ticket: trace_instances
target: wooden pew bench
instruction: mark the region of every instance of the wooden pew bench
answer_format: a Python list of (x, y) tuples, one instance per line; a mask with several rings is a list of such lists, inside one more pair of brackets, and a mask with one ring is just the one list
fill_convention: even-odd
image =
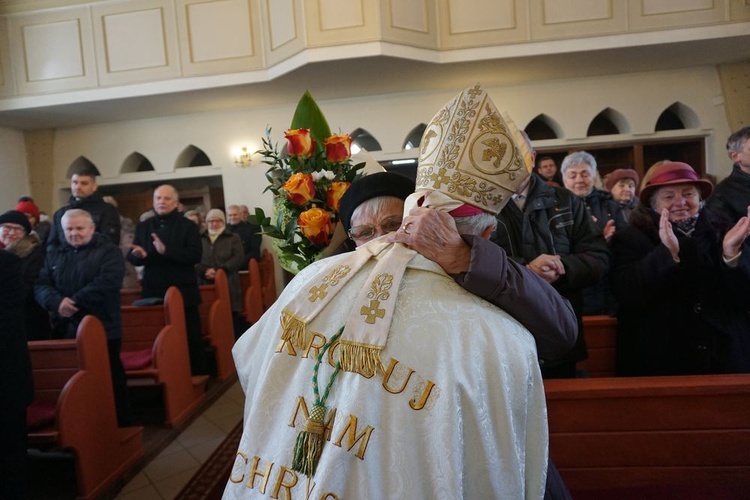
[(201, 331), (204, 338), (213, 348), (216, 361), (217, 378), (221, 380), (228, 380), (236, 371), (231, 351), (234, 344), (234, 334), (233, 319), (231, 307), (231, 300), (227, 275), (223, 270), (219, 269), (216, 274), (214, 284), (200, 286), (200, 290), (202, 302), (199, 306), (199, 310), (201, 321)]
[(272, 254), (266, 249), (264, 249), (261, 256), (261, 260), (259, 264), (259, 268), (261, 280), (261, 292), (264, 311), (270, 308), (277, 298), (275, 278), (275, 263)]
[(676, 498), (745, 498), (750, 489), (750, 375), (712, 375), (706, 376), (610, 378), (558, 380), (545, 380), (550, 432), (550, 454), (575, 499)]
[(101, 322), (93, 316), (86, 316), (79, 326), (76, 339), (33, 341), (28, 343), (35, 388), (35, 399), (28, 412), (29, 446), (33, 448), (48, 449), (60, 448), (74, 450), (78, 498), (95, 498), (130, 468), (144, 453), (141, 427), (118, 428), (106, 338)]
[(121, 355), (128, 379), (128, 386), (162, 385), (164, 390), (165, 424), (173, 427), (177, 426), (190, 416), (203, 401), (208, 376), (191, 376), (182, 296), (176, 287), (170, 287), (167, 291), (163, 305), (137, 307), (133, 306), (121, 306), (123, 331), (122, 350)]
[(258, 321), (265, 310), (263, 301), (261, 275), (258, 262), (251, 258), (248, 264), (248, 285), (243, 295), (245, 316), (247, 322), (252, 325)]
[(583, 316), (583, 327), (588, 349), (588, 358), (577, 364), (577, 369), (586, 371), (591, 378), (606, 377), (615, 377), (616, 355), (616, 338), (617, 318), (603, 315), (595, 316)]

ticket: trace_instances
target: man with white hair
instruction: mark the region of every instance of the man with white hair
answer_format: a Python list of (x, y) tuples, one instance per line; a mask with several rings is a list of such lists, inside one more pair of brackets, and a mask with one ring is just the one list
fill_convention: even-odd
[(34, 289), (35, 298), (50, 314), (53, 327), (53, 338), (76, 338), (78, 325), (85, 315), (93, 315), (100, 320), (106, 333), (118, 421), (119, 426), (130, 425), (130, 410), (125, 372), (120, 357), (122, 333), (120, 299), (120, 291), (125, 270), (124, 261), (119, 247), (104, 235), (95, 232), (96, 226), (89, 212), (76, 208), (65, 211), (60, 220), (66, 244), (49, 247), (45, 262)]
[[(244, 430), (224, 498), (241, 498), (285, 495), (337, 498), (398, 498), (417, 495), (421, 498), (540, 498), (544, 491), (547, 457), (547, 430), (544, 394), (534, 341), (526, 329), (499, 308), (464, 291), (440, 266), (407, 248), (380, 237), (358, 247), (356, 251), (315, 262), (298, 275), (256, 325), (236, 343), (233, 353), (246, 396)], [(528, 172), (523, 147), (515, 142), (516, 126), (499, 112), (479, 85), (461, 92), (429, 123), (423, 144), (415, 194), (407, 199), (405, 211), (416, 205), (451, 212), (464, 232), (487, 235), (494, 225), (494, 216)], [(459, 126), (466, 134), (447, 134)], [(457, 181), (466, 189), (455, 190)]]
[(178, 210), (179, 194), (173, 186), (164, 184), (154, 189), (153, 200), (154, 216), (141, 222), (137, 226), (133, 244), (127, 258), (134, 266), (144, 266), (144, 273), (142, 283), (142, 298), (163, 298), (169, 286), (176, 286), (181, 292), (184, 304), (191, 371), (193, 375), (206, 374), (208, 369), (205, 347), (202, 339), (198, 306), (201, 301), (200, 292), (193, 267), (201, 260), (201, 245), (199, 229), (193, 222), (185, 218)]

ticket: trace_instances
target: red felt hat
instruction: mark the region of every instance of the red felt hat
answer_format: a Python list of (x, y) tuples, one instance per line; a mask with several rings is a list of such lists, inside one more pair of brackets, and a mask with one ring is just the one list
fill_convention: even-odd
[(16, 210), (25, 214), (33, 216), (38, 223), (40, 219), (40, 213), (39, 209), (35, 203), (31, 201), (19, 201), (16, 207)]
[(654, 167), (652, 175), (640, 194), (641, 202), (645, 205), (650, 207), (650, 199), (659, 187), (677, 184), (693, 184), (700, 190), (702, 199), (707, 199), (711, 194), (713, 190), (713, 186), (711, 182), (700, 178), (693, 168), (688, 164), (680, 162), (666, 162)]

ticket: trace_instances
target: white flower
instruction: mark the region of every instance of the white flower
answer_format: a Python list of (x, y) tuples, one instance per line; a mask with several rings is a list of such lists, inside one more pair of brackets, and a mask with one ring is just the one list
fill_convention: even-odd
[(314, 172), (313, 171), (311, 175), (314, 182), (318, 182), (324, 178), (328, 180), (334, 180), (335, 178), (335, 173), (331, 171), (327, 170), (322, 170), (324, 171), (318, 171)]

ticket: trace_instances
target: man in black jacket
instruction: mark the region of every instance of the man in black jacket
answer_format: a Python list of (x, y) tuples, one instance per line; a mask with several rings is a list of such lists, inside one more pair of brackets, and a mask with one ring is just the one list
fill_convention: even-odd
[(498, 225), (492, 240), (506, 251), (509, 257), (526, 266), (553, 286), (561, 295), (569, 300), (577, 316), (579, 329), (576, 343), (566, 356), (551, 363), (547, 360), (541, 360), (543, 375), (548, 378), (574, 378), (576, 362), (587, 358), (587, 352), (582, 324), (583, 288), (594, 284), (609, 268), (609, 252), (602, 236), (594, 230), (586, 209), (580, 199), (566, 190), (553, 187), (547, 184), (536, 174), (532, 174), (514, 197), (514, 202), (507, 204), (497, 217)]
[(72, 208), (82, 209), (90, 213), (94, 223), (96, 232), (100, 233), (108, 237), (115, 245), (119, 245), (120, 237), (120, 217), (115, 207), (103, 201), (101, 194), (97, 192), (96, 174), (89, 170), (82, 170), (73, 174), (71, 178), (71, 195), (67, 205), (57, 210), (53, 216), (53, 221), (48, 239), (48, 245), (57, 246), (65, 243), (65, 237), (61, 221), (64, 213)]
[(716, 186), (712, 196), (708, 201), (708, 206), (713, 210), (722, 212), (728, 216), (733, 225), (741, 218), (747, 215), (747, 208), (750, 204), (750, 126), (746, 126), (733, 133), (728, 139), (726, 147), (728, 155), (733, 163), (733, 169), (730, 175)]
[(227, 221), (226, 228), (231, 232), (239, 235), (242, 242), (244, 257), (242, 268), (246, 270), (250, 259), (255, 258), (259, 263), (261, 256), (261, 248), (262, 238), (260, 226), (255, 225), (248, 222), (242, 218), (242, 211), (239, 205), (230, 205), (227, 209), (226, 217)]
[(118, 421), (119, 426), (130, 426), (130, 410), (127, 393), (126, 377), (120, 357), (122, 333), (120, 298), (120, 291), (125, 269), (120, 249), (106, 237), (95, 232), (94, 222), (89, 212), (81, 209), (70, 209), (62, 217), (61, 222), (66, 240), (65, 244), (49, 247), (44, 266), (41, 271), (34, 290), (36, 300), (51, 313), (53, 328), (52, 338), (75, 338), (79, 324), (85, 315), (93, 315), (100, 320), (106, 333)]
[(201, 260), (202, 248), (198, 226), (178, 212), (179, 196), (175, 188), (169, 185), (163, 185), (156, 188), (153, 195), (153, 207), (156, 215), (138, 224), (132, 248), (127, 257), (134, 266), (144, 266), (144, 273), (142, 283), (142, 298), (163, 298), (169, 286), (176, 286), (181, 292), (184, 303), (188, 345), (190, 356), (191, 371), (194, 375), (204, 374), (208, 371), (205, 351), (202, 339), (198, 306), (202, 300), (194, 268)]

